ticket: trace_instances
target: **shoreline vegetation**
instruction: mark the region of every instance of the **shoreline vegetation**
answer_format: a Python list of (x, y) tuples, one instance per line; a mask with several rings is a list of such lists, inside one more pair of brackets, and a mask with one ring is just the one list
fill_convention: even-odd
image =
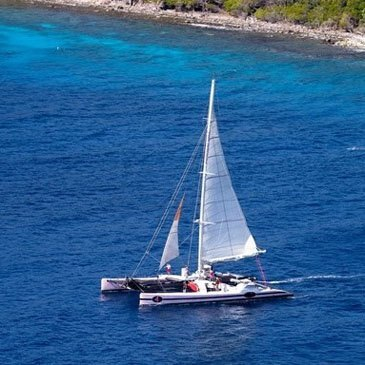
[(202, 27), (260, 33), (292, 35), (298, 37), (316, 39), (326, 43), (356, 51), (365, 52), (365, 0), (225, 0), (87, 0), (28, 0), (14, 1), (8, 0), (7, 4), (18, 3), (54, 7), (71, 7), (96, 12), (104, 12), (144, 18), (164, 20), (165, 21)]

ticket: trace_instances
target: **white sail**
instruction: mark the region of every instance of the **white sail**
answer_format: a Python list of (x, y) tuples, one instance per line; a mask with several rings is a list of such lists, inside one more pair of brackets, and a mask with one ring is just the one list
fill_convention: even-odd
[(261, 252), (257, 247), (254, 239), (250, 232), (244, 215), (232, 185), (230, 175), (225, 160), (221, 144), (213, 107), (214, 85), (214, 79), (212, 85), (205, 150), (205, 157), (202, 181), (201, 213), (200, 218), (200, 244), (199, 267), (201, 268), (203, 263), (210, 263), (237, 260), (242, 258), (254, 256)]
[(180, 203), (175, 215), (165, 246), (161, 259), (160, 263), (159, 270), (166, 264), (175, 258), (179, 256), (179, 252), (178, 231), (178, 226), (181, 214), (182, 206), (184, 197)]

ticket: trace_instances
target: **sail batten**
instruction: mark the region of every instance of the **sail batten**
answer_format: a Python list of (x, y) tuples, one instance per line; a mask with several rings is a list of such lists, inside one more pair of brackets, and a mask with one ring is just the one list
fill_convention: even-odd
[(218, 178), (224, 177), (229, 175), (226, 174), (217, 175), (212, 173), (207, 173), (207, 179)]
[(212, 225), (230, 222), (241, 222), (241, 220), (239, 219), (235, 219), (237, 220), (230, 219), (232, 220), (226, 220), (218, 221), (214, 222), (214, 221), (207, 222), (203, 222), (200, 224), (205, 224)]
[(214, 79), (212, 85), (208, 117), (208, 125), (205, 145), (204, 162), (204, 166), (202, 178), (202, 191), (201, 200), (200, 221), (204, 223), (200, 225), (199, 256), (199, 267), (201, 268), (204, 263), (213, 263), (217, 262), (238, 260), (247, 257), (251, 257), (263, 252), (257, 248), (255, 241), (249, 229), (243, 212), (232, 185), (230, 175), (225, 160), (213, 107), (214, 85)]

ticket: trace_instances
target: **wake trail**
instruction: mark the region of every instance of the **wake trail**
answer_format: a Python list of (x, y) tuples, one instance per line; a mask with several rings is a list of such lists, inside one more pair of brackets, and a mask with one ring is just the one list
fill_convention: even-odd
[(348, 151), (365, 151), (365, 147), (361, 146), (355, 146), (347, 148)]
[(354, 275), (314, 275), (303, 277), (290, 278), (281, 280), (268, 281), (267, 283), (272, 284), (296, 283), (300, 283), (305, 281), (316, 280), (347, 280), (357, 278), (365, 277), (365, 274), (358, 274)]

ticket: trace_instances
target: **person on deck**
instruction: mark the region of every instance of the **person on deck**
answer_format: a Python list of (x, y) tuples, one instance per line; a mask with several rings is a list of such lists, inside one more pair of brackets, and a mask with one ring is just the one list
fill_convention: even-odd
[(170, 264), (168, 264), (165, 266), (166, 272), (169, 276), (172, 272), (172, 269)]
[(216, 290), (220, 290), (220, 285), (221, 281), (220, 277), (216, 277), (215, 284)]
[(209, 279), (212, 281), (216, 280), (215, 279), (215, 273), (212, 267), (209, 273)]

